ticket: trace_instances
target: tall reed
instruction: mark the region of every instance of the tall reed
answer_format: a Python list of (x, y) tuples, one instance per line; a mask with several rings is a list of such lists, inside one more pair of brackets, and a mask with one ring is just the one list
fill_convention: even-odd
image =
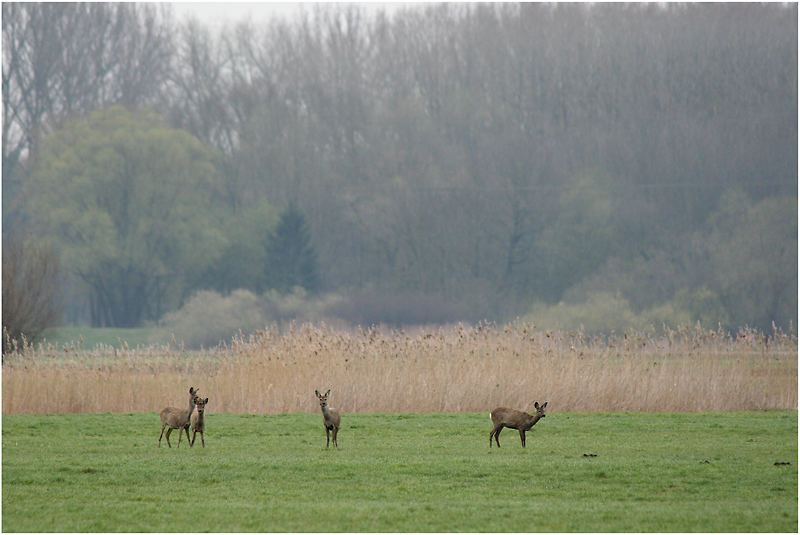
[(202, 394), (215, 398), (215, 412), (263, 414), (317, 411), (314, 389), (332, 389), (331, 402), (344, 412), (456, 412), (487, 411), (499, 405), (528, 409), (536, 401), (549, 401), (549, 411), (711, 411), (757, 409), (797, 409), (797, 337), (777, 330), (770, 335), (744, 329), (735, 335), (697, 328), (667, 329), (658, 335), (632, 332), (600, 337), (578, 333), (542, 331), (530, 324), (518, 323), (500, 327), (486, 324), (396, 330), (381, 328), (346, 330), (321, 325), (293, 325), (283, 333), (275, 327), (233, 340), (229, 346), (191, 353), (173, 345), (115, 349), (104, 345), (88, 350), (77, 347), (26, 346), (6, 355), (3, 370), (3, 413), (125, 412), (156, 411), (167, 405), (179, 406), (189, 385), (199, 387)]

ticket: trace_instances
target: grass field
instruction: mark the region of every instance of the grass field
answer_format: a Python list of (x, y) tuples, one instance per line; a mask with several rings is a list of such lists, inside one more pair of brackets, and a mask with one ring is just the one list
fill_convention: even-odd
[(160, 426), (158, 413), (59, 415), (4, 415), (2, 433), (2, 531), (32, 531), (293, 531), (521, 531), (796, 532), (798, 527), (798, 414), (796, 410), (708, 413), (551, 413), (528, 433), (528, 448), (522, 449), (517, 432), (507, 429), (501, 436), (502, 449), (488, 447), (490, 424), (487, 413), (421, 414), (343, 414), (339, 450), (326, 450), (321, 414), (261, 415), (213, 414), (214, 398), (208, 405), (206, 448), (157, 448)]
[(60, 327), (45, 330), (42, 335), (42, 343), (49, 344), (59, 348), (68, 348), (73, 347), (87, 349), (93, 349), (99, 345), (103, 345), (119, 349), (127, 346), (133, 348), (140, 346), (169, 343), (171, 336), (167, 330), (156, 328), (102, 328), (80, 327)]

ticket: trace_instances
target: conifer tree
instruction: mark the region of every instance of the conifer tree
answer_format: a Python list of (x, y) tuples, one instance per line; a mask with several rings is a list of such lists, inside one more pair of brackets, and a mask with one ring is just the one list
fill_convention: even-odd
[(267, 271), (266, 275), (267, 287), (285, 293), (291, 291), (293, 287), (299, 286), (310, 292), (316, 292), (319, 288), (319, 282), (316, 253), (311, 243), (311, 236), (304, 215), (295, 204), (291, 203), (283, 213), (275, 230), (271, 235), (267, 244)]

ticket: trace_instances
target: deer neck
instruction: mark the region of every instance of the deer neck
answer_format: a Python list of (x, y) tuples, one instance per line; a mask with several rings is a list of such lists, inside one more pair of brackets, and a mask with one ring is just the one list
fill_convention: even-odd
[(194, 403), (190, 401), (190, 407), (187, 413), (186, 420), (186, 424), (189, 424), (192, 412), (193, 412), (195, 408), (195, 404)]

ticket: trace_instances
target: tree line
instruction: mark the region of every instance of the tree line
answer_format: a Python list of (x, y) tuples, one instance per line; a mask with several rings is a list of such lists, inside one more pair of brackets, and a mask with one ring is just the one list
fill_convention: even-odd
[[(195, 20), (179, 24), (167, 8), (148, 4), (8, 4), (3, 4), (3, 238), (18, 237), (53, 248), (60, 261), (66, 319), (102, 325), (138, 325), (180, 308), (199, 290), (289, 291), (292, 286), (374, 302), (419, 304), (435, 297), (456, 320), (554, 317), (582, 304), (597, 303), (657, 322), (696, 322), (765, 328), (797, 321), (797, 5), (770, 4), (590, 5), (578, 4), (451, 4), (416, 6), (368, 15), (356, 6), (322, 6), (307, 11), (296, 20), (257, 26), (245, 21), (215, 33)], [(381, 305), (368, 307), (374, 315), (361, 321), (381, 321)], [(302, 279), (284, 276), (305, 270)]]

